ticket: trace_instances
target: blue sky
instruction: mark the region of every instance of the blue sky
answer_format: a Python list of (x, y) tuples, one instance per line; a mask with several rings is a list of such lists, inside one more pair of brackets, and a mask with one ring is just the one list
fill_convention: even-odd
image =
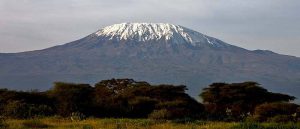
[(300, 57), (300, 0), (118, 0), (52, 0), (0, 0), (0, 52), (5, 53), (42, 49), (56, 45), (60, 45), (83, 37), (96, 31), (101, 28), (111, 24), (127, 22), (150, 22), (169, 23), (181, 25), (222, 40), (228, 43), (252, 50), (257, 49), (271, 50), (278, 53), (292, 55)]

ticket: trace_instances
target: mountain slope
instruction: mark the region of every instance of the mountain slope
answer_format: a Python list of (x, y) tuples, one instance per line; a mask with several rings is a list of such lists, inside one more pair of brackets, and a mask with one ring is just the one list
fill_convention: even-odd
[(155, 83), (161, 83), (184, 84), (188, 85), (189, 93), (196, 96), (204, 86), (216, 81), (236, 82), (237, 81), (257, 81), (265, 86), (265, 87), (274, 91), (290, 93), (295, 96), (300, 97), (299, 93), (300, 89), (300, 58), (277, 54), (272, 52), (259, 50), (251, 51), (235, 46), (226, 43), (222, 41), (181, 26), (161, 23), (157, 24), (153, 23), (123, 23), (105, 27), (90, 35), (79, 40), (63, 45), (41, 50), (28, 52), (7, 54), (0, 54), (0, 86), (18, 89), (27, 89), (32, 88), (45, 89), (49, 88), (54, 81), (64, 81), (94, 83), (98, 80), (121, 77), (134, 78), (138, 80), (143, 80)]

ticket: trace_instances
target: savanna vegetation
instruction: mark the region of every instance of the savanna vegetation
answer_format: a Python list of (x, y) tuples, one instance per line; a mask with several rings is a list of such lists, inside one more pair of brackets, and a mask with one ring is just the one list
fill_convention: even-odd
[(51, 89), (43, 92), (35, 91), (16, 91), (4, 89), (0, 89), (0, 128), (105, 128), (181, 128), (237, 128), (259, 128), (274, 129), (279, 127), (286, 128), (300, 128), (299, 124), (300, 118), (300, 106), (290, 102), (296, 98), (289, 95), (278, 93), (273, 93), (261, 87), (258, 83), (254, 82), (232, 83), (213, 83), (203, 90), (199, 95), (203, 101), (200, 103), (186, 93), (187, 88), (183, 85), (176, 86), (163, 84), (161, 85), (152, 85), (146, 82), (136, 81), (132, 79), (113, 79), (100, 81), (93, 86), (86, 84), (76, 84), (72, 83), (56, 82)]

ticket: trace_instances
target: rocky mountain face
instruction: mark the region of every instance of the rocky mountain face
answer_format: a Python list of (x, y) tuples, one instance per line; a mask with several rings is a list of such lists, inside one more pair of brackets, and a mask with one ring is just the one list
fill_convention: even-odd
[(229, 44), (217, 39), (178, 25), (158, 23), (123, 23), (105, 27), (90, 35), (79, 40), (68, 43), (64, 45), (52, 47), (42, 50), (18, 53), (0, 54), (0, 87), (4, 87), (14, 89), (48, 89), (54, 81), (60, 81), (90, 83), (92, 84), (103, 79), (118, 78), (130, 78), (156, 83), (184, 84), (188, 86), (188, 91), (192, 96), (196, 96), (200, 93), (202, 88), (213, 82), (229, 82), (256, 81), (262, 84), (266, 88), (272, 91), (287, 93), (300, 98), (300, 58), (291, 56), (277, 54), (270, 51), (259, 50), (251, 51), (235, 46)]

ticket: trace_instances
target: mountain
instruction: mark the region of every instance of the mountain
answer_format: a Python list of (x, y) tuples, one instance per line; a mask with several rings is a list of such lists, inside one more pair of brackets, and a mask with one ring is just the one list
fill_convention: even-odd
[(188, 92), (193, 96), (197, 96), (200, 92), (202, 88), (213, 82), (229, 82), (256, 81), (272, 91), (287, 93), (300, 98), (300, 58), (296, 57), (278, 54), (270, 51), (262, 50), (258, 50), (252, 51), (235, 46), (229, 44), (217, 39), (178, 25), (159, 23), (123, 23), (105, 27), (81, 39), (62, 45), (41, 50), (18, 53), (4, 53), (0, 54), (0, 86), (13, 89), (48, 89), (54, 81), (80, 82), (87, 83), (94, 83), (103, 79), (118, 78), (130, 78), (156, 83), (186, 84), (189, 88)]

